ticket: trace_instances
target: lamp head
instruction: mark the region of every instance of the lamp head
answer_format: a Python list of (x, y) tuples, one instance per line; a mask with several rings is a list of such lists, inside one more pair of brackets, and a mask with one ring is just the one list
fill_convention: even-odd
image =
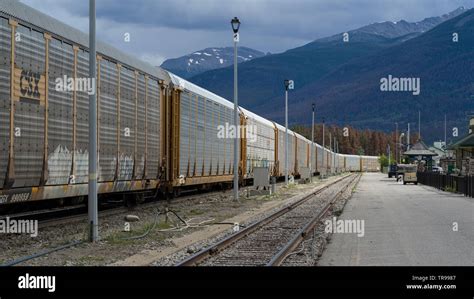
[(234, 17), (231, 21), (232, 28), (234, 33), (238, 33), (240, 26), (240, 20), (236, 17)]

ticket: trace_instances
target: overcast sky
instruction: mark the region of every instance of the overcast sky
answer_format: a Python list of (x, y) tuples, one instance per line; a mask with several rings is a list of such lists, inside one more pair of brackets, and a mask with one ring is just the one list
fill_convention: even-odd
[[(472, 8), (474, 0), (235, 0), (231, 1), (225, 0), (97, 0), (97, 34), (98, 38), (130, 54), (134, 55), (155, 65), (160, 65), (165, 59), (178, 57), (208, 47), (232, 46), (232, 38), (230, 20), (236, 15), (242, 22), (240, 33), (240, 45), (249, 47), (265, 52), (277, 53), (305, 44), (315, 39), (354, 29), (375, 22), (407, 20), (405, 21), (418, 21), (428, 17), (442, 15), (462, 6)], [(23, 2), (84, 32), (88, 32), (88, 0), (20, 0)], [(130, 33), (130, 42), (124, 42), (124, 33)]]

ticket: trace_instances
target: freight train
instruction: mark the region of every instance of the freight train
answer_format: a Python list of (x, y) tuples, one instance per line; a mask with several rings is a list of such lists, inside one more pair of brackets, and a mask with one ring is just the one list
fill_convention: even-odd
[[(98, 194), (141, 194), (146, 191), (173, 193), (187, 187), (205, 187), (217, 184), (231, 184), (234, 172), (238, 171), (241, 183), (252, 178), (254, 167), (268, 167), (274, 177), (284, 174), (285, 141), (285, 128), (239, 106), (240, 123), (242, 127), (254, 129), (242, 132), (239, 144), (240, 158), (238, 170), (233, 168), (233, 138), (219, 138), (219, 129), (233, 123), (234, 106), (231, 102), (160, 68), (152, 66), (98, 41), (97, 46), (97, 80), (96, 85), (98, 117)], [(3, 0), (0, 4), (0, 204), (64, 198), (84, 199), (88, 191), (88, 91), (76, 88), (58, 88), (58, 77), (87, 85), (89, 52), (87, 35), (17, 1)], [(377, 157), (346, 155), (335, 153), (314, 143), (313, 168), (316, 173), (332, 173), (344, 171), (379, 171)], [(289, 146), (288, 151), (290, 175), (298, 176), (302, 167), (309, 167), (311, 142), (302, 136), (289, 130)]]

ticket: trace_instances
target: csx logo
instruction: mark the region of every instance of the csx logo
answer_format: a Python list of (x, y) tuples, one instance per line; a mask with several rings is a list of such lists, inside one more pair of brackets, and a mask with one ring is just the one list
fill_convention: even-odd
[(32, 98), (40, 98), (39, 85), (40, 80), (41, 78), (41, 74), (30, 71), (22, 70), (20, 78), (20, 91), (22, 96)]

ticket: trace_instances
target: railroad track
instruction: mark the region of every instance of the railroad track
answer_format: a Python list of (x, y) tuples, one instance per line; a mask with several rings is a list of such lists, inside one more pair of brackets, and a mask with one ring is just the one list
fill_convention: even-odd
[[(74, 206), (58, 208), (47, 209), (8, 215), (1, 216), (0, 220), (10, 219), (11, 220), (37, 220), (40, 228), (51, 226), (87, 219), (87, 207), (84, 205), (74, 205)], [(99, 212), (101, 216), (120, 212), (125, 210), (124, 205), (109, 204), (107, 205), (101, 205)]]
[(218, 266), (279, 266), (293, 250), (298, 247), (308, 234), (312, 231), (334, 203), (360, 175), (348, 175), (333, 182), (288, 206), (283, 208), (240, 231), (235, 233), (189, 257), (176, 266), (191, 266), (195, 265)]
[[(73, 222), (88, 219), (88, 210), (86, 204), (71, 205), (73, 206), (58, 207), (46, 209), (41, 209), (18, 213), (12, 214), (1, 215), (0, 220), (10, 219), (11, 220), (37, 220), (40, 228)], [(99, 216), (108, 216), (130, 211), (130, 209), (124, 205), (123, 201), (118, 200), (116, 201), (109, 201), (99, 202)], [(148, 196), (142, 205), (156, 204), (157, 201), (151, 199), (152, 197)]]
[[(87, 220), (88, 218), (87, 212), (88, 214), (87, 205), (82, 204), (70, 206), (28, 211), (12, 214), (1, 215), (0, 220), (10, 219), (11, 220), (38, 220), (39, 224), (41, 228), (65, 224), (72, 222)], [(130, 212), (130, 209), (124, 206), (122, 202), (118, 203), (100, 203), (99, 208), (99, 216), (111, 216), (126, 212)], [(173, 200), (187, 200), (202, 196), (203, 192), (197, 192), (192, 190), (184, 193), (178, 198)], [(138, 205), (137, 207), (142, 208), (152, 207), (159, 203), (163, 203), (163, 201), (157, 200), (150, 200), (151, 197), (148, 197), (148, 200)], [(204, 193), (207, 195), (213, 195), (222, 193), (222, 191), (212, 191)], [(285, 184), (283, 183), (277, 183), (277, 186)]]

